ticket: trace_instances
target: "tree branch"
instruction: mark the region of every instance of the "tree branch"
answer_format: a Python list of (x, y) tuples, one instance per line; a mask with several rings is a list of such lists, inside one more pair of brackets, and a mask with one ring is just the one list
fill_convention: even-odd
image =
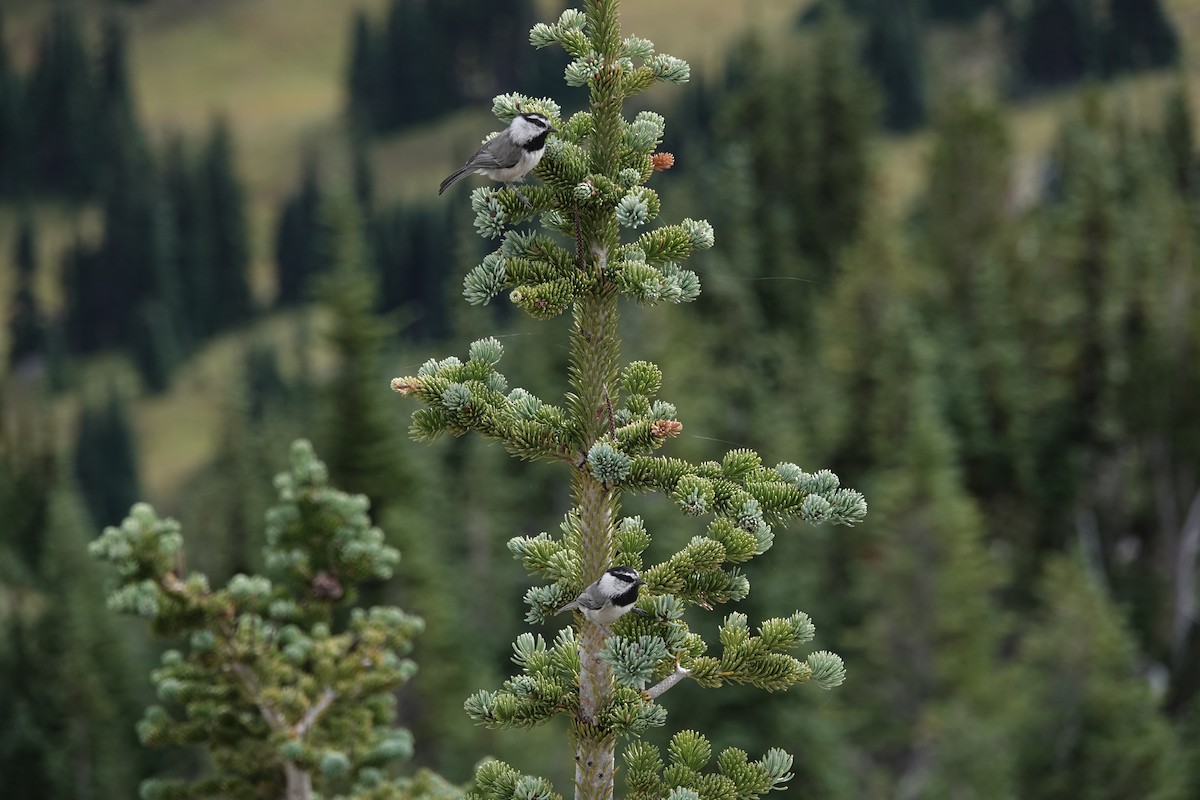
[(674, 671), (661, 681), (645, 691), (644, 694), (648, 699), (653, 700), (657, 698), (676, 685), (691, 674), (691, 671), (683, 667), (677, 663)]
[(337, 694), (332, 688), (327, 686), (318, 700), (306, 713), (302, 719), (293, 727), (293, 735), (299, 738), (305, 736), (314, 724), (318, 721), (321, 716), (337, 698)]

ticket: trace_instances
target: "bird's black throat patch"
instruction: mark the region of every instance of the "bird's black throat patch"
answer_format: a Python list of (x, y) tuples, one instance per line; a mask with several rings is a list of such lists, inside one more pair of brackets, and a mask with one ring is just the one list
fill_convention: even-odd
[(540, 150), (544, 148), (550, 132), (549, 129), (523, 145), (522, 148), (528, 152), (532, 152)]
[(615, 606), (623, 607), (631, 605), (636, 602), (638, 595), (640, 585), (634, 583), (630, 588), (612, 599)]

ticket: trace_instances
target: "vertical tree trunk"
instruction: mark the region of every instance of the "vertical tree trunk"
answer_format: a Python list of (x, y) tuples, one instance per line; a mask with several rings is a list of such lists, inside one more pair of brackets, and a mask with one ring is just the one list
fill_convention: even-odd
[[(610, 289), (587, 300), (576, 312), (576, 325), (572, 337), (572, 361), (577, 370), (572, 380), (580, 401), (577, 408), (585, 434), (584, 450), (607, 432), (612, 403), (616, 402), (616, 387), (618, 343), (616, 332), (616, 292)], [(585, 623), (580, 633), (580, 710), (572, 730), (576, 745), (576, 800), (612, 800), (615, 760), (615, 738), (600, 721), (599, 714), (608, 700), (612, 686), (611, 669), (599, 656), (605, 640), (605, 632), (597, 625)], [(595, 479), (584, 464), (573, 476), (573, 496), (578, 511), (581, 542), (582, 579), (586, 584), (595, 581), (611, 564), (613, 553), (613, 530), (619, 507), (617, 492)]]
[(311, 773), (300, 768), (293, 761), (285, 761), (286, 791), (285, 800), (312, 800), (313, 790)]
[[(579, 251), (587, 263), (579, 266), (595, 272), (598, 279), (594, 294), (576, 303), (571, 341), (571, 384), (579, 403), (575, 406), (584, 452), (610, 431), (613, 408), (618, 403), (618, 377), (617, 292), (605, 274), (609, 254), (620, 242), (613, 209), (603, 209), (587, 212), (581, 220)], [(615, 737), (598, 718), (612, 691), (612, 671), (599, 657), (606, 636), (602, 628), (586, 622), (580, 632), (580, 711), (571, 731), (576, 745), (576, 800), (612, 800), (615, 764)], [(623, 140), (622, 104), (624, 97), (620, 64), (619, 0), (587, 0), (586, 11), (593, 48), (603, 62), (592, 86), (590, 106), (595, 128), (590, 144), (593, 171), (615, 179)], [(579, 512), (582, 576), (585, 585), (597, 579), (612, 564), (614, 524), (619, 510), (618, 492), (594, 479), (585, 463), (572, 476), (573, 497)]]

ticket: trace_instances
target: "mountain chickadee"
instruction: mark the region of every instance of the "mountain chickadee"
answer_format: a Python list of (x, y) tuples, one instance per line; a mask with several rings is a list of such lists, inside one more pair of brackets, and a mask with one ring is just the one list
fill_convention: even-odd
[[(557, 131), (545, 115), (538, 113), (524, 113), (516, 116), (505, 130), (481, 146), (465, 165), (443, 180), (439, 189), (439, 195), (456, 182), (469, 174), (482, 174), (511, 188), (511, 184), (521, 180), (536, 166), (543, 156), (548, 135)], [(517, 195), (526, 205), (532, 207), (528, 200), (514, 188)]]
[(582, 591), (577, 598), (560, 608), (556, 613), (561, 613), (568, 610), (579, 610), (586, 619), (601, 627), (605, 628), (632, 609), (638, 597), (639, 587), (645, 583), (635, 569), (625, 566), (615, 566), (610, 568), (595, 582)]

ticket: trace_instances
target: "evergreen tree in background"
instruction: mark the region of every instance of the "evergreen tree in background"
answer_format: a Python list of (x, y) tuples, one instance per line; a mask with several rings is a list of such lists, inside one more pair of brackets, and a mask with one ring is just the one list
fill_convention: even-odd
[(24, 111), (24, 84), (11, 59), (8, 48), (3, 11), (0, 9), (0, 198), (15, 198), (28, 189), (27, 182), (29, 176), (27, 130), (29, 120)]
[(100, 54), (93, 60), (88, 53), (72, 5), (58, 5), (45, 31), (29, 77), (25, 82), (10, 68), (6, 51), (0, 51), (0, 143), (13, 136), (14, 148), (0, 156), (0, 195), (14, 196), (25, 179), (35, 182), (40, 195), (63, 195), (75, 200), (96, 199), (104, 227), (99, 241), (79, 237), (65, 252), (61, 269), (64, 310), (59, 324), (48, 330), (52, 363), (60, 366), (66, 350), (80, 355), (127, 347), (149, 390), (164, 390), (184, 356), (210, 335), (244, 321), (252, 311), (248, 280), (249, 250), (244, 193), (233, 168), (231, 134), (218, 120), (202, 153), (193, 157), (179, 138), (170, 141), (162, 168), (151, 152), (135, 112), (124, 29), (114, 16), (104, 22)]
[(381, 277), (379, 309), (385, 311), (397, 311), (406, 319), (406, 334), (415, 340), (430, 340), (445, 336), (450, 328), (446, 297), (445, 264), (449, 253), (456, 255), (455, 250), (472, 247), (459, 243), (452, 209), (398, 204), (379, 212), (371, 227), (373, 254)]
[(369, 268), (363, 220), (350, 200), (332, 200), (320, 209), (328, 250), (329, 272), (321, 279), (317, 295), (332, 316), (328, 338), (338, 356), (339, 369), (328, 388), (329, 396), (325, 424), (329, 469), (336, 480), (350, 490), (367, 496), (378, 513), (385, 513), (393, 496), (403, 497), (411, 491), (411, 481), (398, 454), (397, 432), (385, 405), (386, 399), (373, 390), (382, 375), (381, 351), (392, 327), (375, 313), (379, 282)]
[(319, 214), (329, 267), (317, 282), (316, 297), (331, 319), (326, 335), (337, 357), (337, 372), (322, 392), (320, 423), (331, 476), (344, 487), (367, 496), (388, 533), (388, 542), (405, 552), (394, 585), (364, 587), (365, 595), (412, 609), (429, 623), (415, 649), (423, 662), (438, 665), (398, 694), (404, 717), (422, 745), (416, 754), (422, 763), (473, 766), (480, 751), (479, 732), (469, 730), (461, 711), (463, 686), (470, 686), (486, 663), (478, 640), (467, 634), (469, 606), (462, 602), (461, 585), (477, 585), (464, 573), (458, 536), (429, 536), (438, 515), (437, 502), (461, 505), (461, 498), (422, 502), (417, 493), (418, 481), (404, 447), (401, 426), (378, 391), (383, 371), (383, 353), (395, 325), (390, 316), (378, 316), (379, 277), (369, 260), (363, 220), (351, 200), (337, 198), (324, 201)]
[(1178, 85), (1170, 92), (1164, 102), (1162, 143), (1176, 189), (1184, 198), (1196, 198), (1198, 180), (1194, 123), (1186, 85)]
[[(998, 106), (977, 94), (962, 91), (947, 98), (934, 121), (935, 142), (928, 167), (928, 185), (920, 205), (922, 253), (932, 271), (928, 301), (936, 337), (941, 343), (947, 421), (954, 429), (966, 484), (974, 496), (1001, 499), (1016, 490), (1031, 491), (1038, 478), (1031, 457), (1035, 381), (1021, 344), (1018, 294), (1026, 282), (1019, 259), (1012, 254), (1018, 226), (1013, 210), (1014, 172), (1011, 136)], [(1004, 516), (998, 507), (990, 507), (989, 519)]]
[[(807, 313), (787, 301), (794, 293), (780, 291), (781, 281), (797, 280), (824, 285), (839, 250), (855, 237), (864, 212), (869, 187), (870, 135), (875, 125), (877, 102), (870, 81), (857, 59), (854, 33), (847, 17), (834, 7), (815, 29), (812, 47), (775, 64), (755, 40), (744, 41), (733, 57), (725, 81), (727, 97), (718, 105), (718, 144), (705, 160), (732, 160), (729, 169), (741, 170), (736, 160), (749, 156), (749, 174), (744, 175), (752, 218), (766, 233), (755, 246), (762, 254), (737, 270), (741, 276), (762, 281), (754, 288), (768, 325), (806, 325)], [(747, 275), (751, 264), (758, 274)], [(747, 256), (739, 252), (739, 263)]]
[(1170, 19), (1159, 0), (1110, 0), (1108, 12), (1105, 48), (1106, 67), (1109, 73), (1168, 66), (1177, 62), (1180, 50), (1178, 36)]
[(500, 4), (484, 0), (393, 0), (378, 31), (363, 12), (353, 16), (350, 31), (350, 56), (346, 71), (347, 110), (358, 132), (385, 132), (428, 120), (516, 85), (543, 92), (557, 76), (561, 68), (543, 57), (537, 57), (520, 45), (520, 32), (533, 22), (536, 4), (528, 0)]
[(863, 218), (868, 190), (869, 133), (875, 123), (877, 104), (866, 76), (853, 58), (853, 34), (845, 20), (832, 13), (818, 33), (815, 50), (805, 72), (811, 76), (810, 108), (815, 124), (801, 126), (801, 154), (806, 169), (800, 175), (802, 198), (796, 209), (802, 219), (800, 249), (824, 264), (829, 264), (839, 250), (854, 237)]
[(277, 287), (276, 304), (280, 306), (298, 305), (312, 299), (313, 283), (329, 256), (330, 248), (325, 236), (327, 227), (321, 218), (322, 196), (316, 155), (310, 152), (303, 163), (301, 182), (298, 192), (287, 200), (282, 210), (277, 227), (275, 243), (275, 259), (277, 271)]
[(218, 301), (214, 270), (214, 246), (212, 208), (200, 174), (198, 160), (189, 152), (187, 144), (181, 134), (169, 138), (164, 154), (163, 181), (175, 247), (172, 270), (177, 279), (180, 298), (178, 322), (189, 346), (213, 333), (212, 308)]
[(115, 388), (110, 388), (104, 401), (85, 404), (79, 418), (73, 451), (75, 455), (74, 474), (82, 490), (91, 518), (100, 522), (120, 520), (140, 494), (135, 437), (126, 402)]
[(239, 372), (222, 412), (219, 442), (212, 463), (192, 478), (183, 491), (178, 516), (180, 523), (191, 532), (186, 561), (193, 568), (221, 582), (238, 573), (252, 574), (263, 570), (262, 548), (264, 544), (262, 520), (275, 499), (270, 479), (287, 465), (286, 456), (272, 444), (291, 438), (313, 426), (307, 410), (313, 387), (301, 379), (283, 375), (279, 350), (272, 344), (253, 340), (246, 345)]
[(0, 772), (4, 777), (6, 795), (18, 798), (121, 800), (135, 793), (137, 775), (144, 769), (132, 729), (142, 699), (132, 676), (139, 670), (130, 634), (94, 601), (100, 587), (97, 574), (80, 559), (93, 527), (70, 480), (64, 479), (49, 447), (48, 420), (30, 407), (21, 408), (20, 430), (13, 427), (13, 396), (5, 393), (6, 420), (0, 454), (0, 511), (7, 522), (0, 531), (0, 592), (6, 600), (0, 612), (0, 711), (6, 722), (0, 729)]
[[(1110, 425), (1123, 443), (1093, 459), (1091, 483), (1102, 488), (1093, 504), (1114, 590), (1128, 606), (1148, 651), (1170, 667), (1172, 705), (1196, 692), (1195, 666), (1200, 660), (1195, 637), (1192, 584), (1200, 548), (1200, 488), (1192, 466), (1200, 460), (1200, 440), (1190, 423), (1189, 398), (1200, 386), (1197, 374), (1189, 366), (1200, 344), (1200, 325), (1195, 315), (1182, 310), (1181, 295), (1196, 296), (1194, 201), (1178, 194), (1174, 185), (1175, 174), (1160, 145), (1161, 137), (1138, 132), (1119, 137), (1114, 148), (1119, 198), (1119, 267), (1110, 275), (1109, 338), (1115, 356), (1110, 377), (1119, 423)], [(1136, 530), (1141, 545), (1132, 558), (1120, 549), (1129, 546), (1129, 530)], [(1112, 474), (1129, 474), (1128, 485), (1113, 481)], [(1153, 487), (1153, 501), (1141, 487)]]
[(1018, 23), (1017, 39), (1018, 56), (1026, 78), (1036, 84), (1059, 84), (1074, 81), (1090, 74), (1097, 74), (1100, 68), (1102, 37), (1092, 4), (1086, 0), (1034, 0), (1026, 14)]
[[(949, 427), (942, 421), (944, 394), (939, 384), (937, 350), (918, 313), (923, 279), (878, 217), (867, 224), (862, 241), (848, 252), (822, 319), (822, 343), (831, 374), (844, 381), (860, 371), (881, 390), (857, 392), (867, 402), (841, 430), (869, 430), (870, 483), (876, 523), (863, 526), (850, 567), (859, 621), (846, 636), (868, 699), (845, 709), (855, 730), (849, 737), (875, 769), (860, 784), (858, 796), (952, 797), (957, 787), (971, 786), (975, 797), (1006, 798), (1015, 796), (1002, 702), (986, 677), (997, 667), (1005, 626), (997, 595), (1003, 576), (984, 550), (982, 517), (962, 486)], [(840, 381), (830, 393), (839, 398), (849, 387)]]
[(926, 0), (926, 6), (929, 16), (934, 19), (956, 22), (969, 22), (991, 9), (1006, 6), (1007, 0)]
[(232, 135), (227, 121), (219, 117), (214, 123), (201, 158), (199, 176), (203, 189), (207, 215), (211, 223), (211, 280), (214, 302), (209, 306), (211, 330), (223, 330), (245, 321), (253, 310), (249, 282), (249, 265), (250, 257), (245, 192), (237, 178), (234, 165)]
[(906, 132), (922, 125), (926, 118), (923, 30), (923, 12), (921, 0), (872, 0), (865, 14), (865, 32), (862, 47), (862, 62), (880, 88), (884, 99), (882, 121), (892, 131)]
[(1022, 78), (1033, 86), (1062, 84), (1088, 77), (1105, 77), (1131, 70), (1166, 66), (1176, 62), (1179, 54), (1178, 38), (1171, 23), (1158, 0), (1104, 0), (1098, 3), (1087, 0), (1034, 0), (1016, 14), (1014, 27), (1017, 57), (1023, 73)]
[(375, 177), (374, 168), (371, 162), (371, 140), (357, 129), (351, 129), (349, 136), (349, 143), (354, 194), (355, 198), (366, 217), (371, 218), (375, 213)]
[(84, 329), (74, 345), (85, 353), (106, 347), (131, 346), (147, 387), (161, 391), (179, 362), (182, 334), (178, 327), (184, 304), (179, 285), (180, 277), (172, 267), (176, 243), (157, 167), (137, 140), (122, 140), (112, 156), (110, 178), (103, 197), (104, 238), (96, 254), (94, 272), (86, 285), (98, 295), (91, 298), (95, 311), (104, 316), (109, 337), (100, 337)]
[(57, 4), (51, 22), (41, 37), (35, 66), (27, 82), (28, 114), (31, 121), (31, 143), (35, 145), (34, 156), (37, 189), (40, 194), (59, 192), (72, 199), (84, 199), (96, 186), (96, 164), (92, 160), (96, 130), (95, 82), (92, 67), (72, 4)]
[(440, 37), (431, 17), (438, 4), (420, 0), (394, 0), (388, 10), (382, 31), (378, 35), (356, 21), (351, 61), (350, 90), (371, 92), (357, 97), (351, 93), (350, 107), (360, 128), (378, 131), (389, 130), (437, 116), (457, 106), (460, 101), (460, 94), (454, 71), (453, 53), (458, 37)]
[(32, 216), (27, 213), (20, 216), (15, 242), (14, 262), (16, 269), (16, 285), (11, 306), (9, 325), (9, 344), (8, 363), (17, 369), (31, 358), (46, 355), (47, 334), (46, 327), (33, 286), (37, 268), (37, 233)]
[(125, 30), (115, 17), (107, 17), (102, 28), (102, 45), (96, 77), (95, 118), (96, 140), (93, 145), (96, 164), (93, 168), (97, 175), (96, 184), (99, 188), (107, 187), (112, 179), (107, 172), (115, 154), (127, 150), (140, 150), (145, 148), (134, 105), (133, 92), (130, 81)]
[(1175, 732), (1157, 712), (1158, 704), (1144, 675), (1139, 674), (1138, 654), (1124, 620), (1080, 558), (1057, 557), (1048, 564), (1039, 584), (1044, 609), (1023, 639), (1016, 658), (1016, 680), (1021, 689), (1011, 694), (1020, 718), (1014, 736), (1022, 797), (1034, 800), (1065, 800), (1082, 797), (1110, 800), (1133, 797), (1161, 800), (1190, 797), (1196, 785), (1190, 781)]
[(379, 84), (381, 79), (379, 44), (366, 11), (360, 8), (355, 11), (351, 28), (350, 61), (347, 70), (348, 113), (352, 126), (357, 130), (369, 131), (374, 125), (383, 88)]

